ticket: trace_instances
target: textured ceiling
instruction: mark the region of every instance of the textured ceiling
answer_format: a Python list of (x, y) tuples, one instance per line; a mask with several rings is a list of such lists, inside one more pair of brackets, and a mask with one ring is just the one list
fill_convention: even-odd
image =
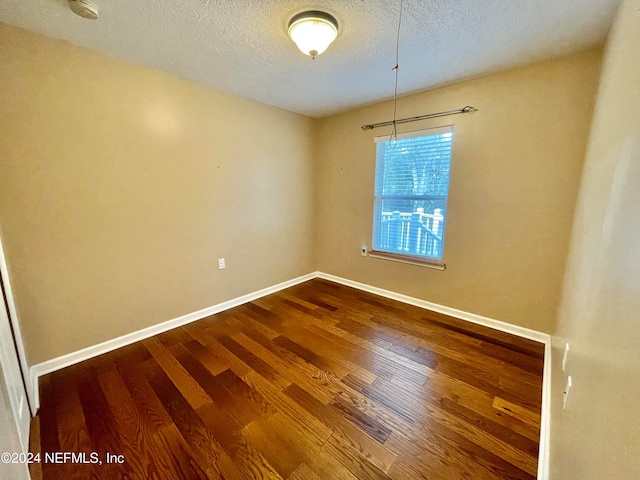
[[(399, 0), (329, 0), (310, 2), (297, 0), (93, 0), (100, 9), (100, 20), (91, 21), (75, 16), (68, 8), (66, 0), (1, 0), (0, 21), (18, 26), (135, 63), (167, 72), (222, 90), (307, 115), (318, 117), (388, 98), (393, 94), (393, 72)], [(607, 34), (619, 0), (404, 0), (404, 13), (401, 32), (399, 93), (404, 94), (572, 52), (602, 43)], [(286, 33), (287, 22), (294, 14), (309, 9), (325, 10), (336, 17), (340, 26), (339, 36), (325, 53), (313, 60), (299, 52)]]

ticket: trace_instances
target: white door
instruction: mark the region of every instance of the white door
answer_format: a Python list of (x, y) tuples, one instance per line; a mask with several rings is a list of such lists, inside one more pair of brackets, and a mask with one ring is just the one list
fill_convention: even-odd
[[(27, 375), (26, 362), (24, 358), (24, 348), (13, 301), (13, 297), (9, 283), (8, 271), (1, 240), (0, 238), (0, 375), (0, 398), (4, 412), (11, 411), (12, 419), (3, 413), (2, 425), (4, 431), (7, 423), (14, 426), (9, 430), (9, 436), (0, 435), (3, 439), (2, 447), (8, 447), (4, 443), (17, 437), (19, 447), (23, 453), (28, 453), (29, 431), (31, 416), (26, 392), (21, 369), (21, 365)], [(12, 325), (7, 305), (12, 309), (16, 323)], [(21, 363), (18, 357), (18, 350), (23, 357)], [(19, 344), (14, 343), (14, 338)], [(7, 451), (2, 449), (0, 453)]]
[(30, 417), (29, 407), (28, 403), (17, 354), (9, 321), (9, 317), (7, 311), (3, 295), (0, 292), (0, 363), (4, 385), (2, 385), (2, 390), (6, 390), (11, 410), (12, 411), (19, 440), (23, 452), (28, 452)]
[[(5, 378), (0, 370), (0, 453), (19, 454), (23, 448), (21, 441), (19, 430), (15, 421), (16, 418), (13, 411), (6, 386)], [(24, 463), (6, 463), (0, 460), (0, 477), (4, 480), (29, 480), (28, 466)], [(21, 460), (12, 455), (8, 460)]]

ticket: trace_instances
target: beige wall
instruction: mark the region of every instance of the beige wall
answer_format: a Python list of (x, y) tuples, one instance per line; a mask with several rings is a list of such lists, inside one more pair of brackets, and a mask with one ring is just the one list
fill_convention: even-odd
[(444, 272), (384, 260), (361, 257), (360, 246), (371, 244), (375, 150), (372, 137), (390, 132), (388, 128), (362, 132), (361, 124), (389, 120), (392, 115), (392, 102), (381, 103), (320, 120), (316, 142), (316, 160), (318, 171), (318, 267), (322, 271), (459, 309), (550, 333), (554, 323), (568, 246), (569, 236), (600, 65), (601, 51), (594, 50), (580, 54), (402, 98), (398, 102), (399, 118), (455, 109), (469, 104), (479, 109), (477, 114), (444, 118), (399, 126), (399, 132), (455, 123), (455, 128), (444, 257), (447, 268)]
[[(551, 479), (640, 479), (640, 148), (640, 8), (640, 0), (625, 0), (622, 5), (608, 41), (577, 208), (558, 327), (553, 338), (551, 468)], [(562, 411), (561, 402), (566, 375), (572, 375), (573, 385), (566, 410)], [(566, 374), (561, 369), (562, 347), (568, 340), (571, 348)]]
[[(311, 119), (216, 91), (159, 72), (139, 67), (0, 23), (0, 225), (30, 364), (34, 364), (314, 271), (314, 188)], [(225, 256), (228, 269), (219, 272), (216, 259)]]
[[(362, 132), (359, 125), (389, 119), (392, 104), (385, 102), (317, 121), (216, 91), (165, 74), (134, 66), (0, 23), (0, 225), (31, 365), (314, 271), (319, 270), (523, 326), (550, 332), (554, 323), (573, 212), (600, 63), (599, 49), (399, 99), (399, 115), (408, 116), (472, 104), (481, 110), (477, 114), (402, 126), (404, 130), (456, 123), (445, 251), (446, 272), (359, 256), (361, 244), (370, 245), (375, 148), (372, 139), (383, 131)], [(219, 272), (215, 261), (224, 256), (229, 267)]]

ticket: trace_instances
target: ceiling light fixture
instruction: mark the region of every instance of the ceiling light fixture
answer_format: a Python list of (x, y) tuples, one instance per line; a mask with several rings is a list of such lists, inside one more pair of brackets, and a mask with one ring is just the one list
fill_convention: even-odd
[(314, 58), (325, 51), (330, 44), (334, 41), (338, 33), (338, 24), (336, 19), (331, 15), (327, 13), (319, 11), (306, 11), (296, 15), (289, 21), (288, 32), (289, 36), (303, 53)]

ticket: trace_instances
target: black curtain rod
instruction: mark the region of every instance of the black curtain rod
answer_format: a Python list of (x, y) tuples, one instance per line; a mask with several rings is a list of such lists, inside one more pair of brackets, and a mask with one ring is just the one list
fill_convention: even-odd
[(475, 108), (470, 106), (466, 106), (463, 108), (458, 110), (454, 110), (445, 112), (441, 112), (406, 118), (393, 121), (389, 121), (372, 124), (365, 124), (361, 126), (362, 130), (367, 130), (385, 126), (389, 126), (395, 124), (407, 123), (421, 120), (441, 117), (460, 114), (467, 114), (465, 113), (473, 114), (479, 110)]

